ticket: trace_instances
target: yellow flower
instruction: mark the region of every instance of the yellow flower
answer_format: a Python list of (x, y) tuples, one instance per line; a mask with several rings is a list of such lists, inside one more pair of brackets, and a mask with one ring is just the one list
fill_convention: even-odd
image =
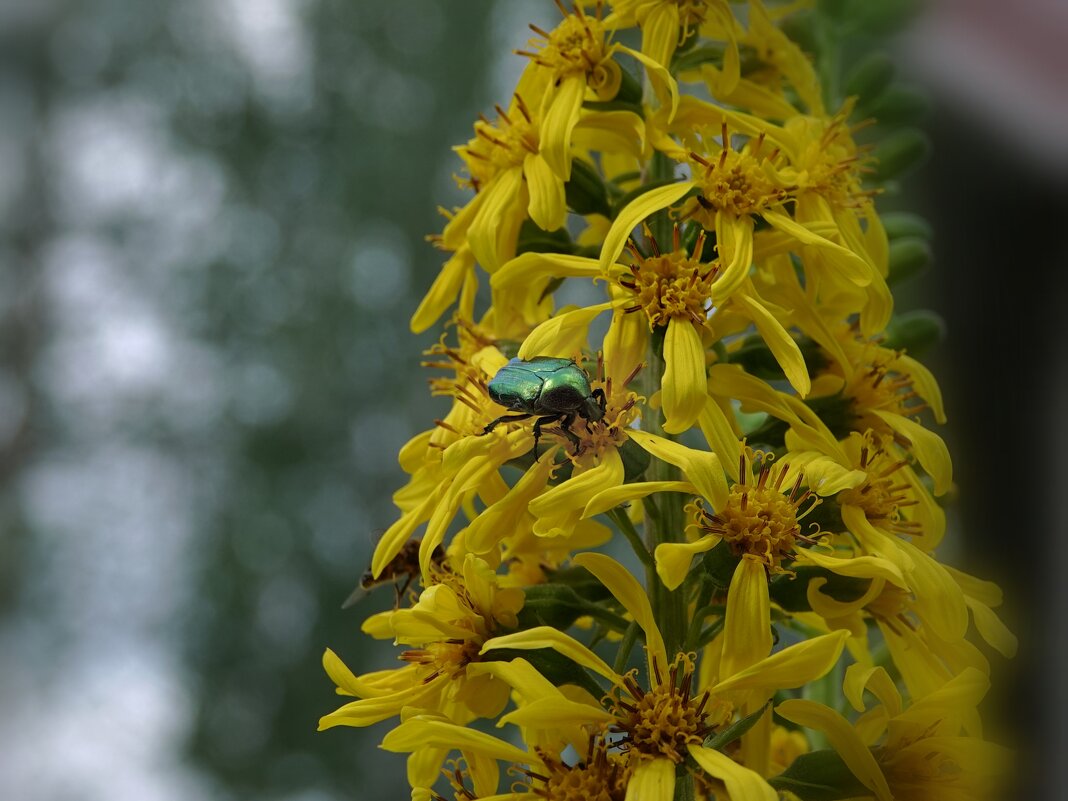
[(464, 561), (462, 576), (441, 570), (436, 576), (437, 582), (424, 589), (414, 607), (372, 617), (364, 624), (365, 631), (381, 638), (393, 637), (396, 643), (412, 646), (399, 656), (406, 666), (356, 677), (331, 650), (325, 651), (323, 663), (340, 694), (358, 698), (320, 719), (320, 731), (337, 725), (366, 726), (396, 716), (404, 706), (444, 713), (463, 724), (476, 717), (494, 717), (507, 701), (508, 687), (487, 674), (468, 674), (467, 666), (480, 660), (481, 647), (503, 628), (514, 628), (518, 623), (516, 615), (523, 605), (523, 591), (499, 587), (496, 577), (484, 561), (471, 556)]
[(692, 757), (701, 769), (732, 787), (747, 788), (758, 798), (775, 798), (761, 775), (703, 744), (704, 737), (732, 721), (737, 703), (757, 701), (757, 706), (778, 689), (797, 687), (826, 673), (841, 655), (845, 632), (814, 638), (732, 670), (721, 667), (721, 677), (708, 687), (697, 686), (692, 655), (681, 653), (669, 658), (645, 590), (627, 570), (608, 556), (588, 553), (575, 556), (574, 563), (586, 568), (606, 586), (645, 633), (647, 657), (647, 684), (643, 687), (631, 672), (621, 676), (583, 644), (557, 629), (542, 627), (495, 638), (483, 645), (484, 653), (497, 649), (552, 649), (612, 683), (607, 712), (599, 705), (570, 699), (561, 692), (520, 699), (518, 709), (502, 717), (498, 725), (513, 723), (522, 727), (555, 728), (577, 724), (591, 731), (621, 732), (632, 767), (626, 799), (648, 801), (669, 801), (673, 798), (676, 768)]
[(853, 726), (838, 713), (812, 701), (796, 699), (783, 702), (776, 710), (780, 716), (806, 727), (822, 731), (856, 777), (880, 801), (974, 801), (998, 797), (998, 782), (1006, 776), (1007, 756), (1005, 749), (980, 739), (977, 706), (988, 686), (987, 677), (975, 669), (967, 668), (935, 690), (906, 707), (885, 670), (854, 665), (848, 669), (845, 684), (846, 696), (857, 711), (864, 712), (863, 690), (871, 690), (880, 703), (859, 718)]

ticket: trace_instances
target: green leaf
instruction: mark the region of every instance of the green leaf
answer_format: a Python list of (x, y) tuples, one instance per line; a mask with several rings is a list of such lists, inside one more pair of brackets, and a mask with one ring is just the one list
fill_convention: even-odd
[(721, 750), (731, 743), (740, 738), (757, 723), (768, 707), (769, 702), (763, 705), (760, 709), (737, 721), (721, 731), (709, 736), (704, 743), (705, 747)]
[(900, 237), (890, 241), (889, 248), (889, 273), (887, 279), (889, 285), (894, 286), (925, 271), (930, 265), (933, 259), (930, 246), (926, 240), (918, 237)]
[(904, 129), (882, 140), (875, 148), (874, 156), (877, 162), (874, 168), (873, 180), (883, 182), (901, 175), (924, 160), (931, 150), (928, 137), (917, 129)]
[(931, 104), (928, 96), (921, 91), (906, 87), (893, 87), (879, 96), (864, 104), (860, 110), (863, 116), (875, 118), (881, 126), (898, 126), (918, 123), (927, 117), (930, 112)]
[(888, 326), (883, 346), (897, 350), (905, 350), (913, 357), (921, 356), (945, 337), (945, 324), (941, 317), (933, 312), (925, 310), (916, 310), (910, 312), (894, 316)]
[(769, 779), (769, 783), (775, 790), (792, 792), (804, 801), (837, 801), (841, 799), (860, 797), (868, 797), (872, 794), (851, 772), (838, 753), (832, 750), (821, 750), (800, 755), (781, 775)]
[(915, 213), (900, 211), (882, 213), (881, 219), (888, 238), (893, 239), (907, 236), (918, 237), (930, 240), (934, 235), (933, 228), (926, 219)]
[(612, 214), (605, 184), (598, 172), (583, 159), (575, 158), (572, 162), (572, 171), (570, 180), (565, 184), (565, 194), (567, 204), (571, 210), (580, 215), (599, 214), (606, 216)]
[(877, 98), (887, 89), (894, 74), (894, 63), (885, 52), (874, 52), (865, 57), (851, 72), (846, 81), (845, 88), (846, 96), (859, 96), (864, 104), (869, 103)]
[(705, 579), (721, 590), (729, 587), (731, 579), (741, 557), (734, 554), (727, 542), (722, 541), (705, 554), (701, 562), (701, 566)]

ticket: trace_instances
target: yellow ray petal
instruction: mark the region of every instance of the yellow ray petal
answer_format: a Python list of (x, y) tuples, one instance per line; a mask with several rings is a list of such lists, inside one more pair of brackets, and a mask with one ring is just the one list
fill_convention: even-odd
[(1012, 658), (1017, 651), (1018, 643), (1017, 637), (1010, 631), (990, 607), (971, 597), (966, 597), (967, 604), (972, 613), (973, 620), (980, 635), (986, 642), (1007, 658)]
[(667, 208), (680, 199), (694, 187), (693, 182), (679, 182), (655, 188), (635, 198), (619, 213), (605, 238), (599, 261), (602, 273), (607, 274), (618, 259), (635, 226), (655, 212)]
[(572, 357), (579, 351), (586, 338), (590, 322), (601, 313), (611, 308), (611, 303), (604, 303), (559, 314), (540, 324), (528, 335), (519, 349), (518, 356), (522, 359), (530, 359), (536, 356)]
[(657, 758), (650, 760), (641, 760), (628, 781), (625, 801), (670, 801), (674, 798), (675, 780), (675, 767), (671, 760), (664, 758)]
[(693, 485), (712, 505), (717, 511), (727, 506), (728, 490), (723, 468), (716, 453), (690, 448), (674, 441), (643, 431), (635, 429), (628, 431), (628, 436), (641, 447), (656, 458), (680, 468)]
[(861, 740), (847, 720), (835, 711), (814, 702), (800, 699), (790, 699), (776, 707), (776, 713), (797, 724), (823, 732), (831, 744), (857, 779), (875, 794), (879, 801), (893, 801), (894, 797), (880, 768), (871, 752)]
[(491, 650), (505, 648), (527, 650), (550, 648), (567, 657), (578, 664), (599, 674), (616, 684), (621, 684), (621, 678), (599, 657), (584, 645), (569, 635), (547, 626), (542, 626), (519, 632), (490, 639), (483, 646), (480, 653), (484, 654)]
[(846, 248), (820, 235), (783, 213), (774, 211), (763, 211), (762, 216), (772, 226), (796, 239), (799, 243), (819, 248), (828, 261), (840, 271), (846, 279), (858, 286), (866, 286), (871, 283), (874, 270), (865, 259)]
[(707, 535), (691, 543), (662, 543), (657, 546), (654, 553), (657, 574), (668, 589), (673, 591), (681, 585), (689, 572), (693, 558), (697, 554), (711, 550), (720, 540), (719, 536)]
[(738, 464), (741, 444), (724, 410), (714, 398), (708, 397), (697, 422), (710, 448), (715, 452), (728, 476), (734, 481), (739, 481)]
[(526, 514), (530, 501), (545, 489), (554, 465), (555, 448), (542, 455), (541, 460), (524, 474), (500, 501), (486, 508), (468, 527), (465, 542), (466, 546), (472, 553), (483, 554), (488, 552), (510, 533), (519, 530), (519, 522)]
[(674, 434), (681, 433), (694, 425), (703, 409), (707, 397), (705, 363), (705, 353), (698, 330), (690, 321), (671, 318), (668, 324), (664, 345), (664, 356), (665, 366), (662, 383), (662, 403), (665, 416), (664, 431)]
[(717, 210), (715, 223), (718, 240), (718, 249), (721, 272), (712, 286), (712, 299), (717, 305), (721, 305), (734, 294), (748, 276), (753, 260), (753, 220), (749, 215), (738, 216)]
[(733, 301), (747, 312), (765, 343), (769, 348), (791, 384), (801, 397), (805, 397), (811, 390), (811, 379), (801, 351), (797, 343), (777, 319), (765, 307), (758, 299), (749, 297), (747, 293), (743, 291), (734, 293)]
[(538, 729), (558, 728), (562, 726), (607, 723), (614, 721), (614, 716), (599, 707), (584, 703), (569, 700), (559, 693), (556, 697), (541, 698), (521, 706), (500, 719), (498, 726), (510, 724)]
[(872, 409), (870, 411), (881, 419), (898, 434), (905, 437), (911, 444), (910, 451), (934, 481), (934, 495), (941, 495), (948, 490), (952, 482), (952, 465), (949, 451), (941, 437), (912, 420), (897, 414)]
[(656, 672), (652, 668), (652, 660), (656, 659), (662, 676), (669, 664), (663, 639), (656, 622), (646, 590), (623, 566), (610, 557), (596, 553), (584, 553), (573, 557), (573, 563), (586, 568), (601, 582), (624, 607), (645, 633), (651, 676)]
[(798, 687), (826, 674), (837, 662), (849, 633), (844, 630), (821, 636), (793, 645), (775, 653), (734, 675), (728, 677), (711, 689), (713, 693), (731, 690), (762, 690), (769, 691)]
[(360, 727), (371, 725), (398, 715), (404, 706), (417, 706), (427, 697), (440, 692), (443, 686), (452, 679), (444, 674), (424, 685), (404, 688), (398, 692), (384, 696), (350, 702), (331, 713), (320, 718), (318, 730), (322, 731), (340, 725)]
[(899, 567), (891, 561), (873, 556), (857, 556), (846, 558), (835, 557), (813, 548), (798, 550), (798, 565), (808, 562), (827, 569), (839, 575), (862, 578), (882, 578), (898, 587), (908, 589), (908, 584)]
[(902, 353), (897, 359), (894, 367), (906, 373), (910, 376), (913, 388), (930, 406), (937, 423), (944, 424), (946, 420), (942, 395), (938, 384), (932, 373), (920, 362)]
[(571, 169), (570, 156), (571, 134), (580, 117), (583, 98), (586, 90), (586, 77), (580, 73), (565, 78), (552, 95), (549, 107), (545, 111), (541, 125), (539, 150), (547, 164), (558, 177), (565, 181), (569, 179)]
[(562, 227), (567, 213), (563, 180), (551, 170), (545, 159), (539, 154), (528, 153), (524, 160), (523, 172), (527, 182), (529, 197), (528, 211), (531, 218), (538, 227), (546, 231), (552, 231)]
[(843, 693), (857, 712), (864, 712), (863, 691), (868, 688), (886, 709), (888, 717), (895, 717), (902, 711), (902, 701), (900, 693), (884, 667), (878, 666), (866, 666), (854, 663), (847, 668), (843, 684)]
[(685, 481), (654, 481), (629, 483), (603, 491), (595, 495), (587, 504), (583, 512), (583, 518), (588, 518), (609, 510), (620, 504), (646, 497), (651, 494), (665, 492), (677, 492), (697, 495), (698, 491), (692, 483)]
[(493, 288), (500, 289), (516, 286), (533, 285), (546, 278), (565, 277), (576, 277), (593, 278), (602, 276), (597, 260), (566, 254), (527, 252), (518, 256), (501, 266), (491, 277), (490, 283)]
[(626, 53), (643, 65), (649, 78), (654, 91), (662, 107), (666, 108), (668, 113), (667, 122), (671, 122), (677, 113), (680, 101), (677, 82), (665, 66), (648, 57), (643, 53), (620, 45), (619, 50)]
[(594, 467), (576, 475), (557, 485), (533, 500), (529, 505), (529, 511), (538, 518), (549, 517), (570, 511), (584, 509), (590, 500), (603, 489), (622, 485), (625, 471), (617, 449), (609, 449), (601, 456), (601, 462)]
[(572, 144), (574, 149), (584, 149), (597, 151), (601, 153), (624, 153), (636, 159), (641, 158), (645, 142), (645, 123), (640, 116), (628, 111), (584, 112), (572, 133)]
[(421, 333), (433, 325), (450, 305), (456, 301), (466, 276), (474, 267), (474, 257), (469, 247), (465, 245), (453, 254), (445, 263), (441, 271), (424, 297), (410, 320), (410, 327), (413, 333)]
[(492, 271), (500, 266), (499, 238), (504, 218), (511, 213), (512, 206), (517, 202), (522, 184), (522, 169), (517, 167), (502, 171), (480, 193), (486, 195), (468, 231), (468, 242), (475, 257), (485, 270)]
[(767, 578), (763, 563), (754, 558), (744, 557), (738, 564), (732, 577), (728, 591), (723, 636), (723, 655), (721, 661), (721, 675), (731, 677), (768, 656), (772, 648), (772, 639), (770, 627), (770, 603)]
[(649, 334), (648, 325), (641, 315), (625, 313), (617, 309), (614, 314), (603, 343), (605, 372), (606, 376), (619, 377), (615, 380), (622, 380), (638, 365), (642, 362), (648, 347)]
[(779, 795), (759, 774), (737, 763), (732, 759), (719, 751), (701, 746), (692, 744), (687, 747), (691, 756), (704, 771), (725, 784), (730, 801), (777, 801)]
[(940, 563), (908, 541), (902, 540), (898, 544), (913, 561), (913, 569), (909, 572), (908, 577), (924, 619), (941, 638), (950, 643), (964, 638), (968, 624), (968, 615), (964, 595), (960, 587)]
[(413, 752), (426, 747), (454, 750), (466, 750), (504, 761), (519, 764), (531, 764), (535, 757), (523, 750), (494, 736), (470, 728), (427, 716), (416, 716), (402, 723), (384, 736), (380, 747), (387, 751), (400, 753)]

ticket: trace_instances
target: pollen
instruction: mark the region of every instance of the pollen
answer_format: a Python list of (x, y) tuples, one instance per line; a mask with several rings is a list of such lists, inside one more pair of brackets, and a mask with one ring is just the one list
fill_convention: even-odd
[(620, 381), (604, 374), (603, 354), (598, 353), (596, 375), (591, 382), (591, 388), (604, 390), (606, 400), (605, 416), (599, 421), (586, 421), (584, 425), (580, 423), (573, 426), (572, 433), (578, 437), (579, 444), (575, 451), (579, 461), (599, 456), (608, 450), (622, 446), (627, 439), (625, 432), (638, 415), (637, 404), (641, 397), (627, 388), (640, 371), (643, 365), (636, 366), (631, 373)]
[(478, 355), (487, 348), (495, 347), (496, 340), (481, 326), (457, 316), (453, 319), (455, 334), (455, 346), (447, 342), (447, 334), (443, 334), (440, 340), (425, 351), (421, 366), (448, 371), (445, 375), (433, 377), (428, 381), (432, 395), (452, 397), (466, 409), (464, 414), (451, 416), (451, 421), (437, 420), (437, 429), (431, 443), (446, 445), (460, 437), (478, 435), (493, 416), (493, 404), (489, 398), (485, 373), (478, 365)]
[(702, 230), (696, 240), (692, 255), (682, 247), (679, 227), (675, 226), (672, 253), (661, 253), (656, 240), (648, 237), (653, 254), (647, 258), (632, 239), (627, 244), (632, 256), (631, 275), (619, 279), (619, 284), (636, 295), (633, 304), (625, 308), (629, 312), (644, 311), (651, 328), (666, 326), (671, 319), (684, 319), (699, 325), (704, 323), (709, 309), (712, 283), (718, 272), (718, 265), (701, 262), (700, 257), (705, 243), (705, 234)]
[(430, 673), (422, 679), (425, 684), (441, 675), (455, 675), (470, 663), (478, 660), (481, 643), (474, 640), (450, 639), (426, 644), (423, 648), (406, 650), (400, 654), (399, 659), (405, 662), (430, 667)]
[(620, 68), (612, 59), (612, 50), (604, 27), (599, 18), (602, 7), (599, 3), (594, 15), (587, 14), (579, 3), (573, 4), (573, 13), (568, 12), (563, 3), (557, 0), (557, 5), (564, 17), (561, 23), (550, 33), (534, 25), (529, 26), (538, 37), (530, 40), (532, 51), (516, 51), (520, 55), (527, 56), (538, 65), (552, 71), (556, 80), (575, 74), (585, 75), (588, 85), (602, 101), (614, 98), (621, 84), (622, 74)]
[[(735, 555), (749, 555), (759, 558), (770, 571), (780, 571), (782, 561), (792, 561), (797, 543), (813, 544), (815, 540), (801, 532), (800, 521), (820, 502), (810, 490), (801, 491), (804, 475), (799, 473), (793, 484), (785, 489), (783, 484), (790, 465), (784, 464), (776, 471), (771, 464), (771, 456), (758, 451), (747, 461), (746, 453), (741, 456), (739, 474), (744, 480), (732, 485), (726, 506), (713, 514), (701, 509), (700, 527), (719, 536), (727, 542)], [(810, 501), (803, 512), (801, 507)]]
[(475, 136), (465, 145), (454, 148), (464, 160), (470, 175), (469, 180), (459, 179), (462, 185), (468, 185), (477, 192), (501, 172), (508, 169), (522, 166), (527, 155), (539, 153), (539, 129), (529, 108), (521, 96), (516, 94), (514, 107), (507, 111), (500, 106), (496, 107), (497, 120), (492, 120), (482, 115), (474, 125)]
[(538, 752), (546, 771), (545, 775), (526, 770), (527, 775), (538, 783), (530, 788), (532, 795), (554, 801), (625, 801), (628, 772), (625, 758), (618, 753), (610, 754), (608, 744), (600, 737), (591, 742), (588, 756), (585, 761), (570, 765), (544, 752)]
[(786, 128), (802, 142), (807, 142), (794, 165), (804, 177), (800, 183), (803, 189), (817, 193), (835, 209), (858, 208), (870, 205), (872, 196), (878, 190), (863, 190), (862, 185), (863, 174), (869, 170), (870, 154), (854, 142), (847, 120), (854, 106), (850, 102), (828, 121), (800, 116), (788, 122)]
[(887, 429), (877, 416), (866, 414), (866, 410), (877, 409), (910, 417), (920, 414), (928, 407), (914, 387), (912, 376), (896, 367), (900, 352), (877, 348), (877, 352), (860, 362), (861, 366), (845, 386), (844, 393), (851, 401), (855, 418), (877, 429)]
[(716, 212), (722, 211), (736, 217), (756, 214), (787, 199), (796, 187), (784, 185), (775, 178), (774, 163), (779, 154), (775, 149), (763, 154), (765, 140), (763, 134), (751, 140), (740, 150), (735, 150), (731, 144), (730, 134), (725, 124), (722, 129), (722, 148), (716, 157), (690, 152), (688, 159), (700, 195), (683, 206), (683, 216), (692, 216), (709, 229), (714, 228)]
[(633, 673), (625, 677), (625, 688), (630, 697), (623, 697), (618, 689), (610, 702), (615, 708), (617, 723), (613, 729), (626, 735), (617, 745), (648, 757), (665, 757), (678, 764), (685, 760), (688, 744), (700, 744), (708, 733), (729, 719), (732, 710), (724, 701), (709, 705), (710, 696), (707, 691), (696, 697), (691, 694), (694, 677), (694, 655), (681, 653), (676, 656), (665, 682), (654, 662), (656, 676), (652, 689), (644, 690), (636, 683)]

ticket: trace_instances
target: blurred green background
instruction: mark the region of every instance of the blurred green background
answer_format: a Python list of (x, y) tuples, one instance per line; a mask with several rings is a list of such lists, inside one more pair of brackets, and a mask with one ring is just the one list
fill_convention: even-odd
[[(374, 749), (386, 726), (315, 733), (317, 718), (340, 703), (318, 662), (325, 646), (335, 648), (353, 668), (388, 665), (394, 653), (358, 633), (361, 619), (393, 602), (387, 589), (344, 611), (339, 608), (367, 565), (374, 536), (393, 521), (390, 493), (402, 483), (395, 452), (444, 408), (428, 397), (419, 355), (436, 334), (412, 337), (406, 322), (442, 261), (422, 237), (441, 226), (435, 207), (461, 203), (450, 146), (467, 140), (475, 115), (506, 99), (523, 62), (509, 52), (527, 40), (526, 23), (556, 24), (550, 0), (159, 0), (13, 0), (0, 4), (0, 705), (0, 797), (25, 801), (246, 799), (316, 800), (406, 798), (402, 758)], [(984, 407), (976, 392), (991, 375), (976, 356), (976, 331), (988, 353), (1006, 338), (986, 323), (997, 313), (1010, 332), (1026, 321), (1006, 286), (990, 310), (991, 286), (975, 278), (1006, 244), (991, 233), (1004, 217), (975, 222), (988, 207), (969, 187), (1010, 187), (1022, 219), (1061, 214), (1063, 178), (1027, 160), (992, 165), (987, 152), (1005, 153), (972, 113), (939, 107), (930, 124), (940, 158), (908, 182), (912, 195), (891, 201), (928, 212), (938, 231), (939, 269), (909, 285), (903, 306), (932, 305), (950, 318), (950, 339), (933, 356), (957, 424), (949, 433), (965, 498), (960, 514), (977, 554), (998, 541), (1005, 521), (981, 501), (998, 488), (984, 435), (1006, 429), (1007, 401)], [(1055, 223), (1034, 246), (1034, 259), (1054, 259), (1064, 238)], [(1039, 395), (1043, 379), (1023, 368), (1014, 391)], [(1033, 515), (1041, 515), (1042, 490), (1032, 490)], [(992, 560), (964, 555), (959, 561), (974, 568)], [(1037, 314), (1028, 337), (1049, 320)], [(997, 446), (1011, 458), (1015, 438)]]

